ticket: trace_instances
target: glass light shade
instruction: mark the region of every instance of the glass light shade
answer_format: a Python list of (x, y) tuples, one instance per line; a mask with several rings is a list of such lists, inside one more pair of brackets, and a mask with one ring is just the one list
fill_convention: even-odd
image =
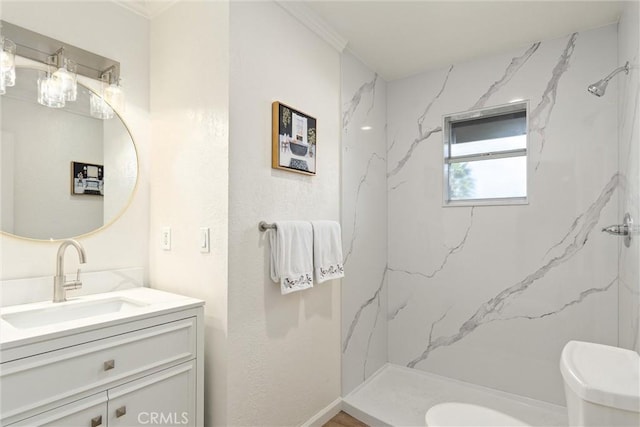
[(2, 78), (4, 85), (8, 87), (12, 87), (15, 86), (15, 78), (16, 80), (15, 73), (15, 68), (13, 67), (7, 71), (2, 73)]
[(100, 119), (110, 119), (114, 117), (114, 112), (112, 108), (98, 95), (92, 93), (90, 96), (90, 114), (94, 117)]
[(62, 83), (59, 79), (53, 77), (53, 76), (48, 75), (38, 78), (38, 103), (45, 106), (53, 108), (61, 108), (65, 106), (65, 96)]
[(15, 85), (15, 55), (16, 47), (15, 43), (3, 37), (0, 40), (2, 47), (0, 51), (0, 77), (3, 81), (2, 87), (11, 87)]
[(5, 82), (3, 78), (0, 78), (0, 95), (4, 95), (6, 92), (6, 87)]
[(64, 64), (55, 72), (54, 72), (52, 77), (59, 80), (66, 101), (75, 101), (77, 98), (77, 81), (76, 66), (74, 62), (64, 58)]
[(124, 94), (121, 88), (115, 83), (112, 83), (104, 89), (103, 96), (112, 108), (119, 112), (123, 112), (125, 103), (124, 102)]

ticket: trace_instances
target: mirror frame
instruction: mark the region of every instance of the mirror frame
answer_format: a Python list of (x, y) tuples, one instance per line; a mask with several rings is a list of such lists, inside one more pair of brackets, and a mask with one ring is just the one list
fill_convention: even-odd
[[(132, 132), (120, 113), (116, 109), (112, 107), (114, 113), (123, 125), (130, 137), (132, 142), (136, 161), (136, 181), (127, 201), (114, 217), (100, 227), (80, 235), (54, 239), (40, 239), (22, 236), (7, 232), (0, 229), (0, 236), (14, 238), (25, 241), (36, 243), (58, 242), (68, 239), (81, 239), (103, 231), (121, 218), (131, 205), (137, 192), (140, 180), (140, 165), (138, 149)], [(16, 58), (16, 68), (30, 69), (38, 71), (47, 71), (47, 66), (28, 60), (28, 64), (19, 63), (17, 55)], [(78, 75), (77, 78), (77, 83), (90, 92), (96, 95), (100, 96), (98, 92), (87, 83), (93, 79)]]

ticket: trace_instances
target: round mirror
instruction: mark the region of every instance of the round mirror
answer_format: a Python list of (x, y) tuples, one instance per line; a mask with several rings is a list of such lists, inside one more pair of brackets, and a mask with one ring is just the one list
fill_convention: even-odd
[(37, 103), (38, 79), (43, 71), (19, 66), (16, 70), (16, 86), (6, 88), (6, 94), (0, 97), (1, 125), (0, 174), (0, 219), (2, 232), (32, 239), (60, 239), (80, 236), (104, 227), (121, 215), (129, 204), (136, 186), (138, 169), (136, 149), (130, 132), (117, 114), (111, 119), (94, 118), (90, 112), (90, 98), (97, 96), (88, 88), (78, 83), (77, 101), (66, 103), (64, 108), (50, 108)]

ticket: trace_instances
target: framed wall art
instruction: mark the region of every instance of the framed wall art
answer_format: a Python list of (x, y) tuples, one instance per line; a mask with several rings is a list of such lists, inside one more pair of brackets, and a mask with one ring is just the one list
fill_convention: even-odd
[(102, 165), (77, 162), (71, 161), (71, 195), (91, 195), (104, 196), (104, 166)]
[(279, 102), (273, 102), (272, 107), (272, 168), (279, 169), (310, 175), (316, 175), (316, 119), (308, 115)]

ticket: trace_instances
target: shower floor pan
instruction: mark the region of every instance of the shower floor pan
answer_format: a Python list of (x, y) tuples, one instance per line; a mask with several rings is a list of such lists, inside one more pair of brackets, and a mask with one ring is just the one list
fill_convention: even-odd
[(548, 403), (424, 372), (391, 364), (386, 364), (365, 382), (343, 399), (343, 407), (346, 412), (372, 426), (425, 426), (425, 414), (428, 409), (438, 403), (454, 401), (485, 406), (499, 411), (521, 420), (533, 426), (568, 426), (566, 408)]

